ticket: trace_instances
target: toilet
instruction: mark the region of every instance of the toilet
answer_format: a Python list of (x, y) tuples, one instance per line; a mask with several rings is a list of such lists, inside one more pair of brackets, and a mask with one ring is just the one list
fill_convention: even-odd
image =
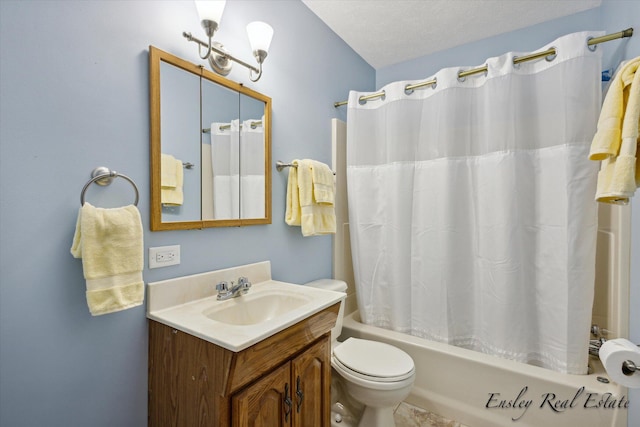
[[(350, 397), (365, 406), (358, 427), (395, 427), (393, 412), (396, 406), (408, 396), (415, 379), (415, 366), (413, 361), (407, 353), (395, 347), (385, 343), (349, 337), (343, 343), (337, 340), (341, 332), (344, 313), (344, 301), (340, 307), (335, 327), (331, 330), (331, 362), (333, 371), (339, 375)], [(345, 293), (348, 287), (344, 281), (329, 279), (321, 279), (305, 284), (309, 286)], [(332, 425), (346, 425), (340, 423), (341, 419), (340, 414), (332, 414)]]

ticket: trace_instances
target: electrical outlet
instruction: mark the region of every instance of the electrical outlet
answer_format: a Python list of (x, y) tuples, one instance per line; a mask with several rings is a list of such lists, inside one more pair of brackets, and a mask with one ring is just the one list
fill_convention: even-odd
[(159, 247), (149, 248), (149, 268), (156, 268), (163, 267), (180, 264), (180, 245), (173, 245), (171, 246), (165, 246)]

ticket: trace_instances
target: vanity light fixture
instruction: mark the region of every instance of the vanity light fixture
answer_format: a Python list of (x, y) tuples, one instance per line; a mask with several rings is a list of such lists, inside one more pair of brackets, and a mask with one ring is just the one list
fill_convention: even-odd
[[(247, 24), (247, 31), (253, 54), (258, 64), (258, 68), (235, 57), (225, 50), (222, 44), (213, 40), (214, 33), (218, 29), (226, 1), (208, 1), (195, 1), (201, 24), (208, 38), (208, 43), (194, 37), (191, 33), (183, 32), (183, 36), (189, 41), (197, 42), (201, 59), (208, 60), (211, 67), (215, 72), (224, 76), (228, 75), (231, 70), (233, 61), (249, 69), (250, 80), (255, 82), (259, 80), (262, 74), (262, 64), (267, 56), (273, 33), (272, 27), (263, 22), (258, 21)], [(202, 54), (202, 47), (206, 47), (206, 54)]]

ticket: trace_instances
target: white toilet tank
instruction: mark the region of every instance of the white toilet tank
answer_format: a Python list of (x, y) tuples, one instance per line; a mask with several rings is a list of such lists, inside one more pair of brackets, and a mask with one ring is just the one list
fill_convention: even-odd
[[(320, 279), (306, 283), (305, 286), (309, 286), (338, 292), (346, 293), (347, 285), (345, 281), (334, 279)], [(344, 299), (341, 303), (336, 323), (331, 332), (332, 349), (334, 348), (338, 338), (340, 336), (342, 328), (345, 304)]]

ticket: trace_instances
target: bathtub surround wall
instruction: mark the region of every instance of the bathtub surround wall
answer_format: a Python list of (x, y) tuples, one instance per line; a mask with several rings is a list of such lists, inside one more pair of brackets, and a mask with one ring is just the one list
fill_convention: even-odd
[[(87, 307), (81, 262), (69, 254), (80, 201), (80, 192), (94, 167), (104, 165), (130, 176), (139, 186), (145, 245), (145, 283), (270, 259), (274, 278), (300, 283), (331, 275), (331, 236), (305, 239), (284, 223), (286, 173), (273, 172), (273, 224), (266, 226), (163, 232), (149, 232), (149, 114), (148, 45), (153, 45), (197, 64), (207, 64), (198, 58), (197, 47), (182, 37), (183, 30), (204, 37), (193, 1), (0, 1), (0, 386), (0, 426), (104, 426), (139, 427), (147, 424), (147, 323), (144, 306), (92, 319)], [(329, 120), (342, 112), (335, 110), (332, 103), (350, 89), (373, 90), (375, 72), (299, 1), (228, 1), (217, 36), (229, 50), (248, 62), (253, 60), (245, 29), (248, 22), (264, 19), (276, 29), (261, 81), (251, 83), (246, 69), (237, 65), (228, 77), (273, 97), (272, 159), (313, 158), (329, 163), (331, 157)], [(100, 207), (115, 207), (132, 202), (131, 185), (122, 179), (107, 187), (91, 186), (86, 195), (87, 202)], [(147, 247), (180, 244), (182, 261), (179, 266), (148, 270)], [(339, 77), (327, 71), (327, 62), (339, 69)]]
[[(273, 224), (269, 226), (149, 233), (148, 86), (148, 45), (152, 44), (199, 64), (195, 46), (184, 41), (182, 31), (203, 35), (194, 6), (191, 1), (0, 1), (0, 289), (0, 426), (75, 425), (136, 427), (146, 425), (147, 379), (147, 327), (143, 307), (92, 319), (86, 306), (81, 265), (68, 254), (79, 203), (79, 193), (93, 168), (102, 164), (132, 177), (141, 188), (140, 204), (147, 247), (181, 244), (182, 260), (180, 266), (144, 271), (145, 282), (150, 282), (268, 259), (275, 278), (299, 283), (331, 275), (331, 237), (304, 238), (283, 223), (286, 176), (273, 170)], [(248, 81), (244, 67), (236, 67), (229, 77), (273, 97), (273, 160), (306, 157), (330, 161), (330, 118), (346, 119), (346, 108), (333, 109), (333, 101), (344, 100), (349, 90), (371, 91), (397, 79), (420, 79), (444, 67), (460, 64), (480, 64), (484, 59), (513, 50), (534, 49), (559, 36), (576, 31), (601, 29), (611, 33), (633, 25), (640, 32), (640, 1), (604, 1), (600, 8), (452, 49), (375, 72), (327, 28), (299, 1), (229, 1), (217, 35), (237, 55), (250, 52), (244, 28), (252, 20), (266, 20), (276, 29), (263, 77), (255, 84)], [(640, 197), (632, 199), (634, 214), (630, 306), (640, 307)], [(92, 186), (86, 199), (99, 206), (129, 204), (130, 184), (116, 182), (106, 189)], [(605, 64), (640, 55), (638, 31), (632, 39), (603, 44)], [(630, 394), (629, 426), (640, 425), (640, 391)], [(640, 310), (631, 311), (631, 341), (640, 342)], [(327, 72), (326, 63), (335, 64), (332, 72)]]

